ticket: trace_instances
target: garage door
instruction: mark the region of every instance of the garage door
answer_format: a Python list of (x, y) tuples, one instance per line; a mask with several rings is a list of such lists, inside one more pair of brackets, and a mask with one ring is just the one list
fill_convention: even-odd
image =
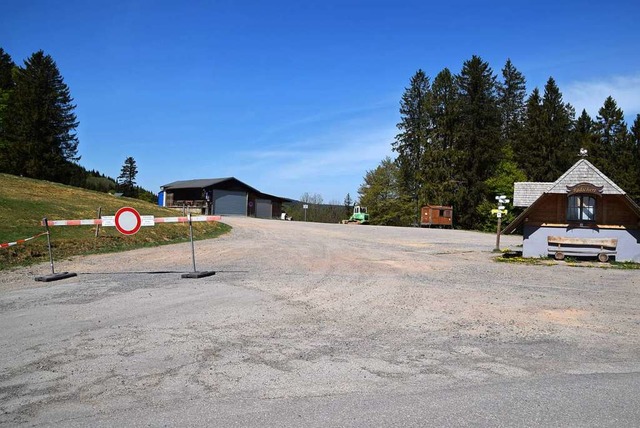
[(272, 205), (270, 200), (260, 199), (256, 199), (256, 217), (261, 218), (268, 218), (268, 219), (272, 218)]
[(247, 192), (237, 191), (214, 190), (214, 209), (216, 215), (247, 215)]

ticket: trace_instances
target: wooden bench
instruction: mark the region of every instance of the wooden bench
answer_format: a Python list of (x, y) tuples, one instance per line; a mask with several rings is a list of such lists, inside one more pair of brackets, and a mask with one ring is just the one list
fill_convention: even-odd
[(574, 238), (558, 236), (548, 236), (548, 254), (553, 255), (556, 260), (563, 260), (566, 256), (589, 257), (597, 257), (599, 261), (604, 262), (608, 261), (610, 256), (615, 256), (617, 253), (617, 244), (618, 240), (615, 238)]

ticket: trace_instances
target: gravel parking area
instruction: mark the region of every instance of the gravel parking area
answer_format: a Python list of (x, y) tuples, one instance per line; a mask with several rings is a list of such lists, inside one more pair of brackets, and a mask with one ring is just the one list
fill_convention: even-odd
[[(494, 235), (462, 231), (305, 223), (228, 217), (234, 231), (222, 238), (195, 242), (198, 270), (215, 270), (217, 275), (199, 279), (180, 279), (180, 273), (191, 270), (190, 244), (184, 244), (58, 261), (55, 269), (79, 273), (77, 277), (51, 283), (34, 282), (34, 276), (48, 274), (49, 265), (40, 265), (0, 274), (0, 425), (113, 426), (215, 425), (264, 426), (304, 426), (545, 425), (637, 426), (640, 422), (638, 391), (640, 384), (640, 272), (631, 270), (498, 263), (493, 260)], [(501, 246), (515, 248), (521, 237), (505, 236)], [(569, 386), (580, 403), (564, 403)]]

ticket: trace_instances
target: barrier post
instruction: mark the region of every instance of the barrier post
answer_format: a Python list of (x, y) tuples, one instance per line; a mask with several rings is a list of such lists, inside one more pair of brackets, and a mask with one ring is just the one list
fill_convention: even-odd
[(191, 247), (192, 258), (193, 272), (187, 273), (181, 275), (182, 278), (200, 278), (214, 275), (216, 271), (200, 271), (200, 272), (196, 270), (195, 253), (193, 237), (193, 229), (192, 222), (191, 213), (188, 213), (187, 218), (188, 218), (190, 239)]
[(69, 272), (55, 273), (54, 266), (52, 250), (49, 227), (47, 217), (43, 218), (43, 223), (46, 231), (49, 256), (51, 271), (51, 275), (35, 277), (35, 281), (49, 282), (76, 276), (78, 274)]
[(188, 218), (190, 237), (191, 247), (192, 257), (193, 271), (196, 272), (195, 254), (193, 236), (193, 229), (192, 222), (191, 213), (188, 214)]
[(54, 268), (54, 264), (53, 260), (51, 243), (50, 236), (50, 232), (47, 218), (43, 218), (43, 221), (45, 228), (47, 239), (48, 248), (51, 271), (51, 274), (54, 275), (55, 273)]
[[(95, 233), (95, 237), (98, 238), (101, 224), (97, 224), (96, 227)], [(101, 217), (101, 206), (100, 208), (99, 206), (98, 211), (97, 219), (100, 219)]]

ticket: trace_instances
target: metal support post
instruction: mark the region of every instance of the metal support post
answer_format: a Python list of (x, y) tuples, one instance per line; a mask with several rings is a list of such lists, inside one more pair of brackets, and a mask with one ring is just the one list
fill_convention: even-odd
[(203, 271), (199, 272), (196, 270), (195, 253), (193, 235), (193, 230), (191, 214), (190, 212), (188, 215), (189, 230), (191, 247), (192, 259), (193, 272), (187, 273), (181, 275), (182, 278), (200, 278), (214, 275), (217, 272), (213, 271)]
[(49, 227), (47, 218), (43, 218), (43, 223), (45, 227), (47, 238), (48, 247), (50, 264), (51, 270), (51, 274), (49, 275), (36, 277), (34, 280), (44, 282), (54, 281), (71, 277), (77, 276), (77, 273), (64, 272), (55, 274), (54, 266), (52, 250)]

